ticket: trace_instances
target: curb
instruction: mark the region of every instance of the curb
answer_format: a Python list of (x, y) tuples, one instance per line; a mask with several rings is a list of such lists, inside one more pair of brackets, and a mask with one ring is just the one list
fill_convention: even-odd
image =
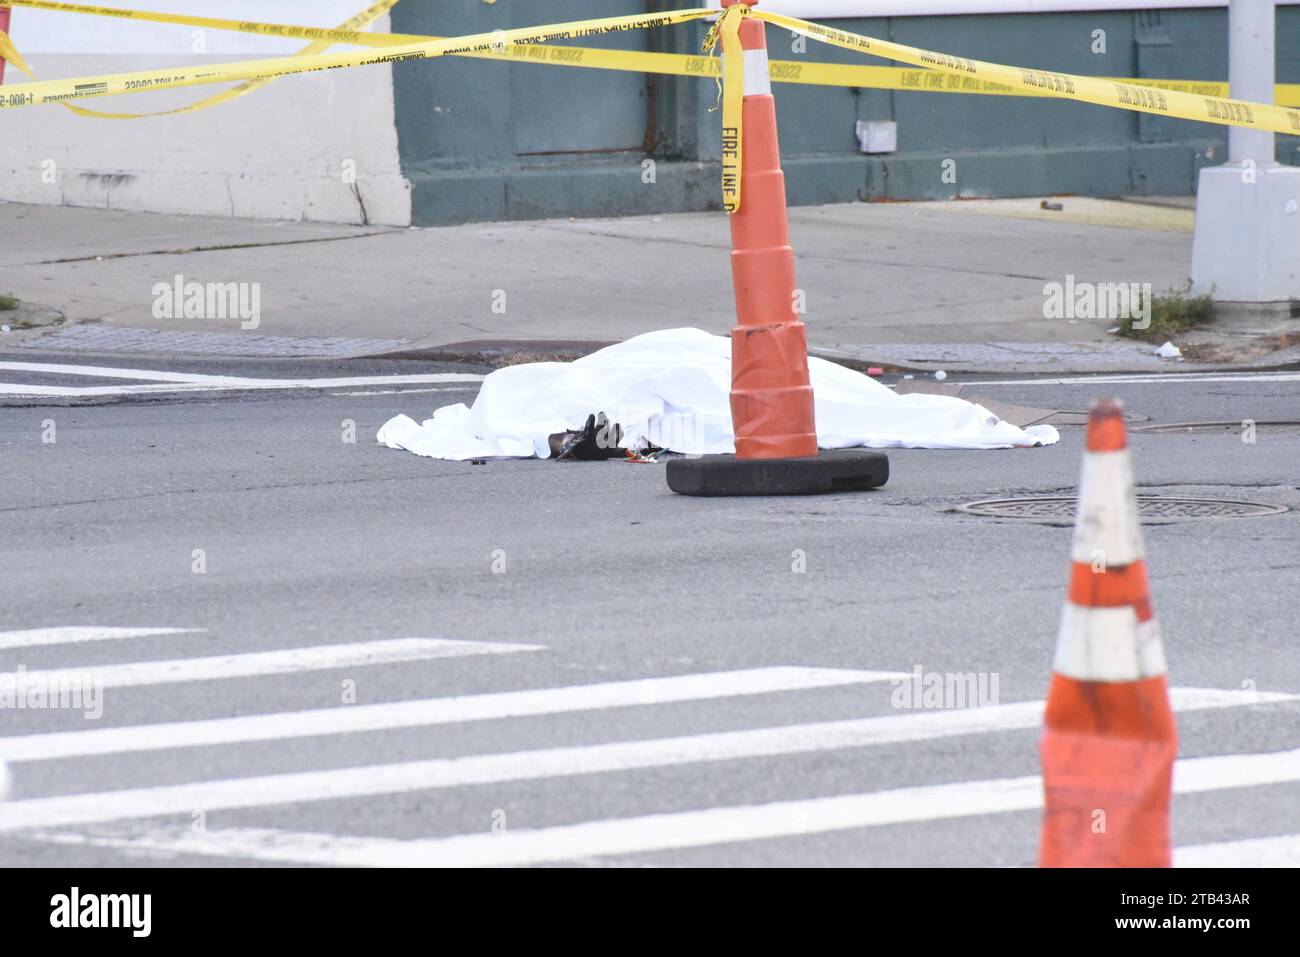
[(351, 358), (416, 360), (501, 366), (530, 362), (553, 361), (572, 361), (615, 344), (614, 341), (568, 340), (471, 340), (436, 346), (415, 346), (380, 352), (366, 353)]
[[(1165, 362), (1160, 365), (1141, 365), (1119, 361), (1109, 365), (1048, 362), (1013, 364), (976, 364), (924, 362), (900, 363), (895, 359), (887, 360), (845, 355), (840, 350), (810, 348), (808, 354), (860, 372), (878, 368), (885, 373), (930, 373), (942, 370), (952, 374), (1043, 375), (1116, 375), (1191, 372), (1271, 372), (1300, 370), (1300, 351), (1285, 350), (1289, 355), (1279, 360), (1226, 363)], [(394, 350), (358, 355), (351, 358), (416, 360), (486, 365), (499, 367), (527, 362), (572, 361), (616, 343), (612, 341), (527, 339), (523, 340), (471, 340), (432, 346), (412, 346)]]

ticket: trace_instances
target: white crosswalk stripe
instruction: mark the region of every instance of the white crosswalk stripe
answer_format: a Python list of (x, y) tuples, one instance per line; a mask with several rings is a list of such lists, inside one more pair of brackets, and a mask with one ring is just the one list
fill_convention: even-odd
[[(1037, 810), (1041, 807), (1042, 779), (1027, 775), (665, 812), (656, 809), (654, 791), (640, 796), (648, 813), (492, 833), (393, 838), (247, 827), (218, 827), (196, 834), (167, 820), (201, 811), (251, 810), (530, 781), (557, 787), (577, 777), (633, 775), (667, 767), (706, 775), (712, 766), (903, 744), (914, 745), (1039, 728), (1043, 718), (1042, 700), (947, 710), (900, 710), (863, 717), (622, 740), (613, 729), (598, 742), (432, 759), (276, 772), (229, 778), (204, 779), (208, 759), (186, 759), (187, 750), (277, 742), (511, 719), (536, 724), (562, 715), (586, 713), (593, 727), (603, 727), (619, 713), (653, 715), (666, 706), (751, 699), (911, 680), (911, 673), (794, 666), (752, 668), (285, 712), (261, 712), (230, 717), (0, 737), (0, 758), (19, 779), (31, 764), (134, 753), (171, 752), (187, 771), (167, 783), (105, 790), (80, 785), (73, 793), (27, 794), (0, 804), (0, 833), (67, 847), (93, 846), (168, 855), (196, 855), (258, 862), (355, 866), (490, 866), (538, 864), (646, 853)], [(541, 645), (425, 638), (402, 638), (23, 673), (25, 681), (58, 682), (91, 673), (106, 687), (146, 687), (194, 681), (223, 681), (455, 657), (492, 656), (543, 650)], [(1175, 793), (1192, 794), (1300, 782), (1300, 750), (1184, 758), (1175, 767)], [(1183, 866), (1241, 866), (1262, 861), (1290, 867), (1300, 861), (1300, 836), (1284, 835), (1180, 847), (1175, 862)], [(189, 638), (192, 628), (72, 626), (0, 632), (0, 651), (99, 642), (110, 648), (129, 647), (129, 639), (169, 635)], [(1259, 707), (1290, 714), (1300, 694), (1173, 687), (1169, 699), (1178, 713)], [(803, 707), (819, 708), (819, 698), (805, 698)], [(871, 696), (877, 711), (888, 696)]]
[(370, 705), (341, 706), (335, 709), (253, 715), (235, 718), (0, 738), (0, 758), (14, 763), (74, 757), (382, 730), (707, 699), (885, 681), (898, 677), (897, 673), (780, 667), (588, 685)]
[(1177, 848), (1174, 854), (1174, 866), (1190, 868), (1253, 867), (1300, 867), (1300, 834), (1273, 837), (1220, 842)]
[[(824, 751), (1038, 726), (1041, 721), (1042, 701), (993, 707), (919, 713), (876, 718), (564, 748), (368, 766), (95, 793), (13, 802), (0, 806), (0, 832), (183, 813), (194, 808), (221, 810), (396, 794), (475, 785)], [(1257, 697), (1254, 693), (1194, 691), (1190, 698), (1194, 707), (1222, 707)], [(1173, 701), (1186, 705), (1189, 698), (1179, 694)]]
[[(1042, 779), (1036, 775), (1013, 778), (916, 787), (879, 792), (601, 821), (539, 829), (465, 835), (433, 840), (370, 839), (258, 829), (234, 829), (195, 834), (159, 834), (99, 842), (151, 850), (301, 864), (384, 867), (467, 867), (531, 865), (594, 857), (663, 851), (818, 833), (1040, 809), (1042, 802)], [(1300, 780), (1300, 750), (1186, 759), (1175, 765), (1174, 792), (1180, 795)], [(1181, 851), (1180, 866), (1202, 866), (1196, 862), (1251, 854), (1251, 846), (1213, 845)], [(1294, 838), (1268, 844), (1268, 849), (1295, 861)], [(73, 835), (68, 842), (97, 843), (92, 839)]]
[(437, 658), (508, 653), (539, 650), (542, 646), (435, 639), (406, 638), (381, 641), (293, 648), (278, 651), (183, 659), (137, 662), (115, 665), (25, 672), (23, 676), (28, 683), (56, 687), (73, 684), (89, 677), (99, 687), (116, 688), (263, 676), (348, 667), (406, 662)]
[(71, 364), (0, 361), (0, 372), (25, 372), (30, 374), (108, 379), (134, 380), (142, 384), (118, 386), (58, 386), (0, 382), (0, 396), (90, 397), (166, 393), (240, 391), (315, 390), (349, 387), (440, 384), (452, 388), (480, 383), (484, 377), (477, 374), (451, 373), (299, 379), (239, 377)]
[(0, 650), (8, 650), (76, 643), (114, 640), (161, 635), (199, 633), (200, 629), (111, 627), (94, 627), (73, 626), (69, 627), (56, 627), (0, 632)]

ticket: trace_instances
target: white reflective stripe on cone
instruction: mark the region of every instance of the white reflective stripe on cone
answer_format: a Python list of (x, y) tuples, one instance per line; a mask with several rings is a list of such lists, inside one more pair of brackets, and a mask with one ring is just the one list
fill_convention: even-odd
[(1146, 622), (1139, 622), (1132, 606), (1112, 608), (1086, 608), (1067, 602), (1063, 607), (1053, 672), (1062, 676), (1081, 680), (1110, 682), (1133, 681), (1166, 674), (1166, 666), (1158, 623), (1154, 617)]
[(769, 63), (766, 49), (744, 50), (744, 79), (743, 88), (745, 96), (770, 95), (771, 91)]
[(1085, 452), (1079, 488), (1079, 501), (1074, 533), (1072, 557), (1074, 561), (1091, 564), (1100, 559), (1109, 567), (1129, 565), (1142, 558), (1144, 551), (1134, 489), (1133, 474), (1128, 450), (1111, 452)]

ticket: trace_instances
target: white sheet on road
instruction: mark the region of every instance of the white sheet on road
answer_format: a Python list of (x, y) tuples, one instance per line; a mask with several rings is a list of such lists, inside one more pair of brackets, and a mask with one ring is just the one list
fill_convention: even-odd
[[(472, 408), (459, 404), (442, 407), (421, 424), (403, 414), (388, 421), (376, 436), (381, 443), (429, 457), (456, 460), (493, 457), (549, 457), (548, 436), (582, 427), (590, 414), (601, 412), (624, 427), (623, 447), (654, 445), (690, 455), (734, 452), (729, 400), (731, 373), (730, 339), (687, 327), (644, 334), (568, 363), (533, 363), (503, 368), (488, 375)], [(982, 406), (954, 397), (923, 394), (899, 395), (868, 376), (815, 357), (810, 362), (819, 445), (828, 449), (855, 447), (888, 448), (986, 449), (1048, 445), (1060, 439), (1051, 425), (1021, 429), (996, 417)]]

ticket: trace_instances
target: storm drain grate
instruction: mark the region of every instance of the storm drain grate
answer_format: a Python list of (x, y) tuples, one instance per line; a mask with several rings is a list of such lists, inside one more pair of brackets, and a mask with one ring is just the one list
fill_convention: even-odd
[[(1280, 514), (1289, 511), (1287, 506), (1253, 502), (1152, 496), (1138, 496), (1139, 515), (1144, 522), (1154, 522), (1211, 518), (1251, 517)], [(1056, 522), (1072, 522), (1075, 516), (1076, 499), (1072, 497), (1030, 497), (975, 502), (960, 506), (955, 511), (982, 516)]]

